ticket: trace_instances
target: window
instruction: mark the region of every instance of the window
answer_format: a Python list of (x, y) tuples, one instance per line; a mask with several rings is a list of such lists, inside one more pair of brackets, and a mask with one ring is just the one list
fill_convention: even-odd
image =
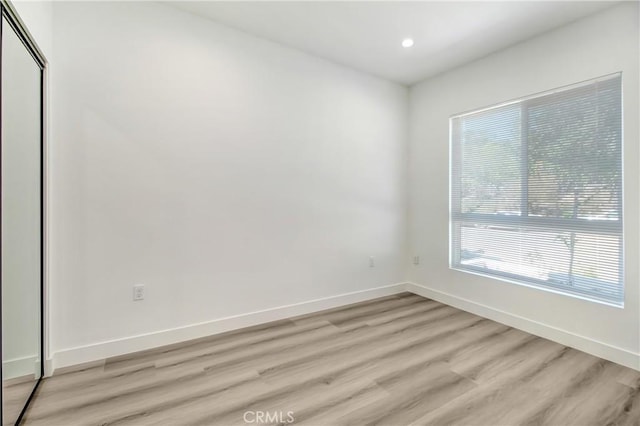
[(451, 117), (451, 267), (619, 305), (623, 304), (622, 193), (622, 141), (621, 74), (615, 74), (569, 87), (457, 116)]

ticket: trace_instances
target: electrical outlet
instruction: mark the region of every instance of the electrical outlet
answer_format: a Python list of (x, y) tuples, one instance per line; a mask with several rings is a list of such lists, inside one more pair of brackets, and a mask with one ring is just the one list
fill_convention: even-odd
[(133, 286), (133, 300), (136, 301), (140, 301), (144, 299), (144, 285), (140, 284)]
[(374, 266), (375, 268), (375, 259), (372, 255), (370, 258), (369, 256), (369, 267), (373, 268)]
[(415, 265), (419, 265), (420, 263), (420, 257), (418, 256), (414, 256), (413, 259), (413, 264)]

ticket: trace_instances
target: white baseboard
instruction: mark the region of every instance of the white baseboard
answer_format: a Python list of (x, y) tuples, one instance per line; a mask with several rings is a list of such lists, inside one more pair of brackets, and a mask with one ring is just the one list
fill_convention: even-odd
[(33, 375), (34, 377), (37, 372), (39, 376), (39, 365), (37, 363), (39, 356), (30, 356), (21, 358), (3, 361), (2, 366), (3, 379), (9, 379)]
[[(166, 330), (57, 351), (52, 358), (45, 361), (45, 375), (52, 375), (55, 369), (96, 361), (111, 357), (208, 336), (233, 330), (310, 313), (407, 291), (414, 293), (507, 325), (640, 371), (640, 354), (639, 354), (535, 321), (414, 283), (398, 283), (392, 285), (343, 294), (335, 296), (238, 315)], [(31, 366), (33, 371), (33, 360)]]
[(53, 374), (54, 370), (53, 359), (46, 359), (44, 365), (44, 377), (51, 377)]
[(414, 283), (407, 283), (405, 290), (422, 296), (504, 324), (550, 340), (614, 362), (640, 371), (640, 354), (636, 353), (579, 335), (542, 323), (484, 305), (421, 285)]
[(406, 291), (405, 282), (390, 285), (289, 305), (243, 314), (161, 331), (56, 351), (50, 360), (45, 363), (46, 373), (51, 374), (58, 368), (66, 367), (126, 354), (212, 335), (241, 328), (301, 315), (394, 294)]

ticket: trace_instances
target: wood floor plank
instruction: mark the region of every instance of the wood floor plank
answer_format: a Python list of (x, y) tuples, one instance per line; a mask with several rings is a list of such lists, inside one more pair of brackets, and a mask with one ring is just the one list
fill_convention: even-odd
[[(288, 424), (290, 411), (296, 424), (317, 425), (461, 425), (640, 426), (640, 373), (590, 355), (410, 293), (404, 293), (123, 356), (60, 371), (43, 382), (23, 422), (27, 425), (67, 426), (84, 425), (244, 425), (246, 412), (254, 413), (251, 424)], [(255, 412), (269, 413), (256, 423)]]
[(326, 411), (346, 398), (356, 397), (373, 401), (378, 401), (388, 397), (388, 393), (374, 382), (368, 378), (352, 372), (348, 372), (338, 376), (318, 376), (310, 380), (306, 378), (299, 381), (292, 381), (289, 385), (278, 387), (278, 391), (267, 393), (238, 404), (234, 407), (194, 419), (191, 423), (195, 425), (210, 424), (243, 424), (243, 415), (247, 410), (273, 412), (292, 412), (298, 421), (302, 420), (309, 410), (316, 411), (322, 406)]
[[(302, 324), (309, 322), (320, 320), (328, 320), (331, 318), (339, 317), (346, 314), (351, 316), (383, 309), (390, 303), (404, 303), (402, 298), (397, 295), (391, 295), (389, 296), (383, 297), (364, 302), (356, 303), (344, 306), (337, 307), (319, 312), (292, 317), (290, 320), (297, 324)], [(416, 300), (414, 295), (408, 294), (409, 300)]]
[(337, 423), (349, 425), (406, 425), (435, 408), (473, 389), (476, 385), (471, 381), (451, 371), (445, 363), (430, 363), (416, 366), (378, 381), (379, 385), (390, 393), (390, 397), (382, 401), (372, 403), (339, 419)]
[(7, 379), (3, 382), (2, 389), (3, 402), (2, 425), (13, 425), (20, 414), (25, 404), (36, 384), (36, 381), (33, 375), (11, 379)]

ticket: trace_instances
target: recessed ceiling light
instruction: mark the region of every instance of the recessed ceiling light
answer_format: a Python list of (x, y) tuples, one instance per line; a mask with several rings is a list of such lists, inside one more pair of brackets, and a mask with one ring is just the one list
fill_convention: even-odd
[(413, 39), (409, 38), (407, 38), (402, 41), (402, 46), (405, 48), (413, 47), (414, 43)]

